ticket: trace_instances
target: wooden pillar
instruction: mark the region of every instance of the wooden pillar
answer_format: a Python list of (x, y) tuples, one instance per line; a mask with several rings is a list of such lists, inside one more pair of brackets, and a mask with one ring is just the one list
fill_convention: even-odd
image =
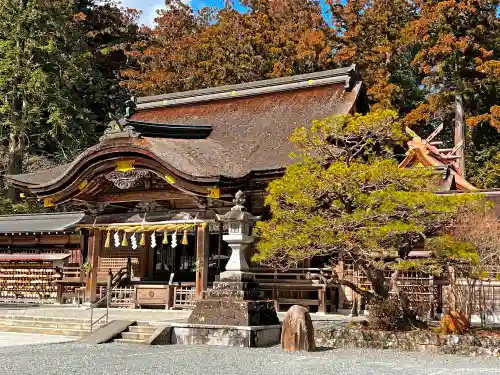
[(96, 301), (97, 277), (98, 270), (99, 264), (99, 258), (101, 255), (101, 246), (102, 248), (101, 239), (101, 230), (94, 229), (89, 233), (88, 252), (89, 250), (88, 260), (91, 267), (91, 271), (87, 272), (86, 289), (86, 302), (92, 303)]
[(149, 276), (151, 276), (149, 272), (149, 268), (150, 256), (149, 254), (150, 250), (149, 242), (147, 239), (147, 234), (145, 234), (146, 238), (145, 245), (139, 247), (140, 251), (140, 275), (141, 280), (143, 280)]
[(220, 264), (222, 247), (223, 235), (223, 222), (220, 222), (219, 225), (218, 244), (218, 250), (217, 269), (217, 273), (220, 273), (221, 271)]
[(448, 299), (449, 305), (448, 307), (449, 309), (448, 313), (457, 309), (457, 280), (455, 267), (451, 266), (448, 267), (449, 277), (449, 282), (450, 284), (448, 288)]
[(328, 313), (327, 312), (326, 299), (326, 285), (324, 285), (319, 289), (318, 290), (318, 312), (324, 314)]
[(89, 253), (88, 255), (89, 247), (89, 231), (85, 229), (82, 229), (80, 233), (80, 253), (79, 266), (80, 270), (79, 274), (81, 283), (81, 286), (85, 285), (86, 280), (85, 279), (85, 270), (83, 266), (88, 258), (90, 262)]
[(146, 239), (147, 256), (146, 260), (147, 264), (147, 276), (152, 279), (155, 269), (156, 265), (154, 263), (154, 253), (159, 245), (158, 243), (156, 248), (151, 247), (151, 236), (153, 232), (151, 233), (147, 232)]
[[(346, 289), (341, 285), (339, 285), (338, 290), (338, 303), (337, 308), (340, 309), (344, 309), (345, 299), (345, 291)], [(342, 280), (344, 277), (344, 262), (343, 258), (340, 257), (335, 271), (337, 274), (339, 280)]]
[(203, 292), (207, 289), (208, 281), (209, 243), (209, 229), (207, 225), (200, 225), (196, 227), (196, 258), (197, 262), (196, 279), (196, 299), (203, 299)]

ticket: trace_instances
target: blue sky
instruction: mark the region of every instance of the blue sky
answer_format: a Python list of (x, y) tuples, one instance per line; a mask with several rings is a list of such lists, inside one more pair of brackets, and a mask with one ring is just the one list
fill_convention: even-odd
[[(156, 10), (164, 7), (164, 1), (160, 0), (122, 0), (122, 4), (127, 7), (139, 9), (143, 12), (140, 19), (140, 23), (145, 24), (151, 26), (156, 15)], [(201, 9), (205, 6), (221, 6), (224, 4), (223, 0), (186, 0), (192, 5), (195, 10)]]
[[(122, 4), (127, 7), (138, 9), (142, 11), (142, 14), (140, 20), (140, 24), (145, 24), (149, 26), (153, 26), (153, 21), (156, 16), (156, 10), (160, 9), (164, 7), (164, 0), (121, 0)], [(195, 10), (199, 10), (206, 6), (213, 6), (222, 7), (224, 4), (224, 0), (183, 0), (190, 4)], [(326, 8), (324, 0), (320, 2), (323, 4), (324, 9)], [(238, 4), (235, 0), (235, 6), (238, 10)]]

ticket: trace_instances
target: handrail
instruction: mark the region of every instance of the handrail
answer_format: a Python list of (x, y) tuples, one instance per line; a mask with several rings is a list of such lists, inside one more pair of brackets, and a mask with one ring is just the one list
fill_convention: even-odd
[[(109, 268), (108, 275), (108, 280), (107, 284), (106, 293), (101, 299), (91, 305), (87, 310), (90, 309), (90, 331), (92, 334), (94, 325), (96, 324), (104, 318), (107, 325), (109, 321), (109, 307), (111, 300), (112, 293), (115, 287), (120, 284), (121, 281), (123, 281), (123, 276), (126, 276), (130, 281), (131, 275), (131, 262), (129, 257), (127, 262), (127, 266), (121, 269), (113, 276), (112, 270)], [(106, 299), (106, 311), (104, 314), (94, 321), (93, 318), (94, 312), (94, 308), (98, 307)]]

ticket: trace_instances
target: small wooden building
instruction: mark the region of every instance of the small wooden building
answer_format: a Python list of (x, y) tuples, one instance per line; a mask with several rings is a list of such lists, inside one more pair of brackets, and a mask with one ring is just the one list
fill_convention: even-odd
[[(225, 230), (214, 214), (223, 214), (231, 207), (234, 194), (240, 189), (247, 195), (247, 210), (256, 215), (268, 216), (263, 204), (265, 189), (269, 181), (282, 175), (290, 161), (289, 155), (294, 149), (288, 138), (295, 129), (331, 115), (368, 111), (366, 89), (353, 66), (346, 68), (270, 80), (141, 98), (132, 102), (127, 110), (128, 116), (104, 134), (99, 143), (85, 151), (72, 162), (49, 170), (28, 174), (8, 176), (9, 182), (30, 197), (43, 200), (48, 207), (68, 202), (75, 209), (87, 212), (86, 224), (80, 225), (84, 256), (81, 263), (85, 271), (86, 298), (89, 302), (98, 299), (99, 287), (105, 285), (109, 270), (115, 275), (126, 274), (128, 279), (121, 285), (133, 289), (135, 305), (172, 305), (169, 299), (174, 292), (177, 306), (190, 306), (193, 298), (202, 298), (204, 291), (220, 270), (229, 253), (220, 236)], [(303, 280), (307, 270), (301, 269), (291, 276), (301, 295), (317, 294), (311, 298), (318, 305), (318, 294), (330, 293)], [(270, 293), (274, 290), (276, 274), (262, 269), (262, 277), (268, 280)], [(175, 284), (175, 292), (170, 285)]]
[(84, 221), (85, 213), (81, 212), (65, 213), (0, 216), (0, 303), (38, 303), (55, 302), (58, 297), (58, 288), (54, 282), (61, 278), (63, 269), (70, 267), (79, 267), (82, 262), (82, 248), (81, 237), (76, 231), (76, 226)]

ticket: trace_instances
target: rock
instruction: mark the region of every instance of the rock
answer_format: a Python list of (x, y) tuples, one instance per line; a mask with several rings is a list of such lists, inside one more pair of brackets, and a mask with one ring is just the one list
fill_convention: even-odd
[(285, 314), (282, 326), (281, 339), (282, 347), (284, 351), (315, 351), (314, 330), (311, 318), (307, 308), (298, 305), (294, 305)]

